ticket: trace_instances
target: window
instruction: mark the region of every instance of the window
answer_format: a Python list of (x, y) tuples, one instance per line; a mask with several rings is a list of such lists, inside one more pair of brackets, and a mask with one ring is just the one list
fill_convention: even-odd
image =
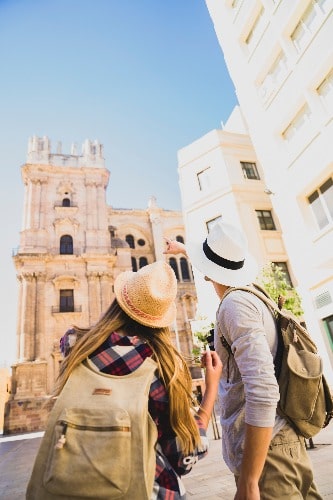
[(132, 268), (133, 272), (136, 272), (138, 270), (137, 266), (137, 262), (135, 257), (131, 257)]
[(179, 275), (177, 261), (175, 258), (171, 257), (169, 260), (169, 264), (173, 270), (175, 274), (177, 281), (179, 281)]
[(256, 212), (258, 219), (260, 227), (260, 229), (265, 230), (276, 230), (276, 229), (272, 215), (271, 211), (269, 210), (256, 210)]
[(324, 317), (323, 321), (327, 331), (331, 347), (331, 348), (333, 352), (333, 315), (330, 316), (325, 318)]
[(60, 290), (60, 309), (59, 307), (60, 312), (74, 312), (74, 291), (71, 289), (67, 290)]
[(251, 179), (259, 180), (261, 178), (260, 177), (257, 170), (256, 163), (254, 162), (245, 162), (241, 161), (242, 170), (243, 172), (244, 178)]
[(183, 243), (184, 243), (184, 239), (183, 236), (179, 235), (176, 236), (176, 241)]
[(284, 275), (284, 277), (289, 286), (293, 286), (289, 272), (288, 267), (286, 262), (273, 262), (274, 265), (279, 268)]
[(310, 108), (306, 103), (291, 122), (284, 131), (282, 135), (285, 140), (289, 141), (302, 129), (308, 124), (310, 123), (309, 120), (312, 114)]
[(280, 51), (280, 53), (274, 62), (260, 86), (259, 91), (261, 97), (264, 101), (269, 99), (269, 98), (282, 82), (287, 73), (288, 68), (287, 59), (284, 53)]
[(324, 227), (333, 222), (333, 183), (332, 178), (330, 178), (324, 183), (315, 191), (308, 197), (308, 200), (312, 210), (313, 214), (320, 229), (325, 228)]
[(207, 231), (210, 232), (210, 231), (217, 221), (222, 220), (222, 216), (220, 215), (206, 222)]
[(311, 37), (321, 24), (329, 9), (329, 0), (312, 0), (309, 6), (304, 13), (302, 17), (294, 30), (291, 35), (291, 39), (293, 42), (298, 52), (300, 52), (307, 44)]
[(70, 199), (68, 198), (64, 198), (62, 201), (62, 206), (65, 207), (69, 207), (70, 205)]
[(325, 78), (321, 83), (317, 89), (317, 91), (321, 98), (324, 104), (327, 105), (328, 109), (333, 109), (333, 70), (331, 70), (331, 71)]
[(130, 248), (134, 249), (135, 247), (134, 241), (134, 237), (133, 236), (129, 234), (130, 235), (126, 235), (125, 239), (128, 244)]
[(63, 235), (60, 239), (60, 253), (61, 255), (68, 254), (73, 254), (73, 240), (71, 236), (69, 235)]
[(137, 242), (139, 246), (144, 246), (145, 244), (145, 240), (141, 238), (137, 240)]
[(261, 8), (251, 30), (248, 35), (245, 41), (245, 43), (249, 46), (253, 45), (258, 41), (260, 37), (263, 32), (264, 26), (265, 17), (264, 16), (264, 8)]
[(197, 173), (197, 177), (200, 191), (202, 191), (206, 190), (210, 188), (210, 167), (207, 168)]
[(139, 268), (141, 268), (147, 265), (148, 265), (148, 261), (146, 257), (140, 257), (139, 260)]
[(182, 281), (190, 281), (190, 275), (189, 266), (186, 258), (182, 257), (180, 260), (180, 264), (182, 277)]

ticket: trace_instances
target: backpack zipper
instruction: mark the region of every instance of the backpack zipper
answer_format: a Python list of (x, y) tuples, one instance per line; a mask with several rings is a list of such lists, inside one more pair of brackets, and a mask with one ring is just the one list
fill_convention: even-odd
[(56, 449), (62, 449), (66, 442), (66, 438), (67, 428), (69, 427), (74, 429), (86, 431), (87, 430), (91, 430), (99, 432), (116, 431), (126, 432), (130, 432), (130, 427), (126, 426), (108, 426), (96, 427), (87, 425), (83, 425), (66, 422), (62, 420), (57, 422), (62, 426), (62, 432), (55, 446)]

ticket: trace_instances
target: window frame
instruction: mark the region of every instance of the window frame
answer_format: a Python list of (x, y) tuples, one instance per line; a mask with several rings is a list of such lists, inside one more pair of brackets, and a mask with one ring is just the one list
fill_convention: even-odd
[[(256, 214), (260, 229), (263, 230), (270, 231), (274, 231), (277, 229), (276, 226), (273, 216), (272, 211), (268, 209), (255, 209)], [(269, 216), (266, 216), (265, 213), (269, 214)], [(272, 226), (270, 227), (267, 226)]]
[(212, 228), (214, 224), (220, 220), (222, 220), (222, 215), (220, 215), (206, 221), (206, 225), (207, 233), (209, 233)]
[[(260, 176), (258, 171), (256, 162), (246, 161), (240, 161), (241, 166), (244, 178), (250, 180), (260, 180)], [(248, 173), (250, 173), (251, 169), (254, 174), (254, 176), (249, 176)]]
[(65, 234), (60, 237), (60, 244), (59, 251), (60, 255), (73, 255), (74, 253), (73, 237), (71, 235)]
[(59, 312), (75, 312), (74, 299), (74, 290), (72, 289), (60, 289), (59, 292)]

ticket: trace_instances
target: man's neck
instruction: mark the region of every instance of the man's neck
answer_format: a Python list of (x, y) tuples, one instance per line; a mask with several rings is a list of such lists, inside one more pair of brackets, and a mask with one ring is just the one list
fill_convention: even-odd
[(225, 285), (220, 284), (215, 282), (213, 282), (214, 287), (215, 291), (219, 298), (221, 300), (224, 294), (230, 287)]

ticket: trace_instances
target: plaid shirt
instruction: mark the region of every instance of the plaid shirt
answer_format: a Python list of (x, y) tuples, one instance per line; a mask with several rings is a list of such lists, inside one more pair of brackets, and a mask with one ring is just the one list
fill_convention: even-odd
[[(179, 449), (176, 436), (170, 425), (169, 416), (169, 404), (167, 392), (161, 380), (155, 376), (150, 387), (149, 398), (149, 412), (156, 424), (158, 432), (158, 439), (156, 449), (156, 473), (152, 499), (176, 500), (185, 499), (185, 489), (180, 477), (190, 472), (193, 465), (207, 454), (208, 448), (208, 440), (205, 430), (199, 417), (195, 416), (196, 421), (201, 435), (202, 447), (190, 456), (184, 456)], [(132, 372), (138, 368), (146, 358), (152, 355), (152, 349), (136, 337), (121, 336), (113, 332), (104, 343), (99, 346), (89, 357), (90, 359), (101, 372), (114, 375), (125, 375)], [(75, 339), (73, 330), (68, 330), (60, 341), (61, 352), (65, 356), (69, 353)], [(113, 346), (129, 346), (121, 355)]]

